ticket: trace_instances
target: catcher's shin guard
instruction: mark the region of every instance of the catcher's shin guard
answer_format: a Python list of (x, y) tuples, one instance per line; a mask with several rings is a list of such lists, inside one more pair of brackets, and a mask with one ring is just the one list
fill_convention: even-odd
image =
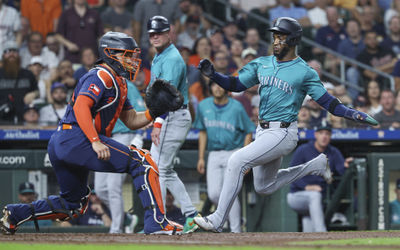
[(132, 157), (135, 161), (131, 162), (130, 172), (132, 176), (134, 185), (144, 208), (145, 214), (144, 232), (147, 234), (163, 229), (168, 223), (165, 219), (164, 213), (165, 214), (159, 182), (158, 169), (151, 157), (149, 151), (138, 149), (131, 145), (130, 152)]
[(78, 216), (85, 213), (87, 209), (90, 194), (90, 190), (88, 187), (88, 192), (86, 196), (82, 197), (79, 202), (68, 202), (63, 198), (59, 196), (52, 195), (45, 199), (35, 201), (29, 204), (10, 204), (5, 207), (3, 212), (8, 215), (8, 223), (14, 226), (14, 232), (16, 231), (17, 227), (27, 221), (34, 221), (35, 226), (37, 231), (39, 231), (37, 220), (54, 220), (65, 221)]

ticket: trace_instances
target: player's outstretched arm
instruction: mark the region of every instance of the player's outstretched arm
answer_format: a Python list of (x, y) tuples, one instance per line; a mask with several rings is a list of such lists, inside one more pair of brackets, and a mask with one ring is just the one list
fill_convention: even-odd
[(316, 102), (324, 108), (334, 115), (346, 118), (357, 122), (364, 123), (374, 126), (378, 125), (379, 123), (373, 118), (369, 115), (363, 112), (350, 108), (349, 108), (344, 105), (335, 97), (334, 97), (327, 92), (324, 95), (319, 98)]
[(120, 118), (129, 129), (134, 130), (139, 129), (149, 124), (153, 119), (150, 115), (148, 110), (147, 110), (143, 112), (137, 112), (133, 109), (129, 109), (131, 110), (122, 111), (120, 115)]
[(243, 85), (240, 81), (238, 77), (229, 76), (216, 72), (212, 63), (207, 59), (204, 59), (199, 62), (198, 68), (202, 74), (208, 77), (212, 80), (214, 81), (223, 88), (229, 91), (235, 92), (239, 92), (243, 91), (247, 89), (247, 87)]

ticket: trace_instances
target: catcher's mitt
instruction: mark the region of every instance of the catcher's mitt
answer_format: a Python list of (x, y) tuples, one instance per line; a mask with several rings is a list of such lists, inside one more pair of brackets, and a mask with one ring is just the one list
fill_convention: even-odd
[(168, 82), (162, 79), (157, 79), (146, 91), (145, 101), (146, 105), (149, 110), (151, 116), (154, 119), (167, 112), (172, 111), (176, 111), (182, 106), (184, 99), (180, 92), (176, 88), (176, 87), (172, 85)]

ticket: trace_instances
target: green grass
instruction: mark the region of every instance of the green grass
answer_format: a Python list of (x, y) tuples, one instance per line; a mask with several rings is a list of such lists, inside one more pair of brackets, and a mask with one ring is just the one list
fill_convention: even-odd
[(290, 244), (292, 245), (311, 245), (309, 246), (318, 245), (322, 245), (327, 246), (331, 245), (344, 246), (400, 246), (400, 238), (386, 238), (380, 237), (382, 238), (367, 238), (361, 239), (357, 238), (353, 239), (333, 240), (324, 240), (314, 241), (294, 242)]

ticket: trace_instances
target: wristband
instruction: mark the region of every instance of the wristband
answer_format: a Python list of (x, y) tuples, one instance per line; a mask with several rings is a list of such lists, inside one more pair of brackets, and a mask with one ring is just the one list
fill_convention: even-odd
[(150, 116), (150, 112), (148, 108), (145, 112), (145, 116), (148, 121), (153, 121), (153, 119), (151, 115)]
[(154, 127), (159, 128), (161, 128), (164, 121), (165, 120), (160, 117), (158, 117), (155, 119), (154, 126)]

